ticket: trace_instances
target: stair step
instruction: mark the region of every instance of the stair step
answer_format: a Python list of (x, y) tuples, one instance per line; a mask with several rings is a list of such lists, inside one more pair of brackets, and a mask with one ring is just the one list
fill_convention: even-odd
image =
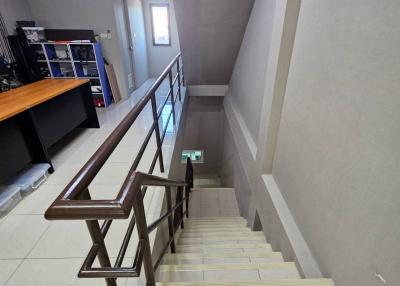
[(225, 227), (219, 226), (214, 226), (216, 227), (210, 226), (205, 227), (201, 226), (195, 226), (185, 225), (183, 232), (187, 233), (196, 232), (215, 232), (219, 231), (220, 232), (229, 231), (234, 232), (247, 231), (251, 231), (250, 228), (245, 227), (231, 226), (223, 226)]
[(233, 264), (209, 264), (187, 265), (165, 265), (161, 266), (157, 274), (157, 280), (167, 282), (188, 282), (211, 281), (227, 281), (231, 280), (236, 281), (242, 281), (270, 279), (288, 279), (301, 278), (294, 263), (288, 262), (284, 262), (282, 263), (242, 264), (241, 263)]
[(266, 286), (334, 286), (333, 280), (329, 279), (281, 279), (277, 280), (252, 281), (245, 282), (247, 281), (240, 282), (232, 281), (227, 281), (221, 282), (217, 281), (213, 282), (175, 282), (171, 283), (167, 282), (156, 283), (157, 286), (199, 286), (212, 285), (219, 286), (217, 285), (224, 286), (257, 286), (261, 285)]
[(284, 262), (282, 256), (280, 252), (271, 252), (269, 253), (244, 253), (222, 254), (211, 253), (207, 254), (201, 254), (203, 253), (195, 254), (170, 254), (165, 256), (163, 260), (163, 264), (200, 264), (233, 263), (259, 263), (280, 262)]
[(228, 220), (210, 221), (193, 221), (187, 220), (189, 226), (190, 225), (216, 225), (218, 226), (223, 225), (227, 225), (244, 226), (248, 223), (246, 221), (238, 220), (234, 220), (230, 221)]
[(270, 252), (266, 253), (256, 252), (238, 252), (234, 253), (172, 253), (166, 254), (166, 257), (175, 258), (189, 259), (204, 258), (241, 258), (245, 257), (258, 258), (264, 258), (275, 257), (281, 257), (281, 253), (279, 252)]
[(205, 245), (180, 245), (176, 246), (176, 251), (179, 253), (210, 253), (208, 252), (223, 253), (243, 252), (247, 251), (251, 252), (258, 251), (268, 252), (272, 252), (272, 249), (270, 245), (266, 243), (260, 244), (254, 244), (226, 243), (221, 244)]
[(250, 230), (242, 231), (234, 231), (228, 230), (230, 231), (224, 231), (215, 230), (206, 232), (202, 231), (194, 231), (188, 232), (182, 231), (180, 237), (182, 238), (203, 237), (225, 237), (229, 236), (230, 237), (235, 236), (240, 237), (244, 236), (251, 237), (257, 237), (261, 236), (264, 237), (264, 233), (260, 231), (255, 232)]
[(237, 216), (233, 217), (190, 217), (186, 220), (189, 221), (246, 221), (243, 217)]
[(205, 264), (183, 265), (162, 265), (159, 267), (159, 271), (197, 271), (220, 270), (242, 270), (265, 269), (297, 269), (293, 262), (279, 262), (277, 263), (256, 263), (252, 264), (248, 263), (242, 263), (220, 264)]
[(270, 244), (266, 243), (233, 243), (219, 242), (221, 243), (216, 243), (208, 245), (178, 245), (177, 247), (182, 249), (187, 248), (208, 248), (212, 249), (235, 248), (240, 248), (238, 249), (245, 248), (256, 248), (271, 249), (271, 248)]
[(264, 237), (260, 236), (251, 237), (247, 236), (238, 236), (234, 237), (224, 236), (220, 236), (216, 237), (193, 237), (189, 238), (185, 237), (182, 237), (178, 239), (178, 244), (182, 245), (195, 244), (210, 244), (214, 243), (223, 242), (234, 243), (232, 242), (241, 243), (266, 243), (266, 239)]

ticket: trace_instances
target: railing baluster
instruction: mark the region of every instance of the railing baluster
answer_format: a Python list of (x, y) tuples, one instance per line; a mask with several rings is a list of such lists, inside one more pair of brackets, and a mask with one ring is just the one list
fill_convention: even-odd
[(133, 208), (136, 221), (138, 237), (140, 241), (141, 239), (145, 241), (146, 245), (144, 252), (144, 256), (143, 263), (147, 284), (147, 286), (155, 286), (155, 276), (154, 272), (152, 259), (150, 246), (148, 233), (147, 228), (147, 224), (142, 194), (141, 192), (138, 192), (135, 200), (133, 204)]
[[(169, 236), (171, 240), (170, 249), (171, 247), (171, 253), (175, 253), (175, 247), (174, 232), (173, 219), (172, 214), (168, 216), (168, 222)], [(166, 194), (167, 208), (168, 212), (170, 212), (172, 208), (171, 187), (165, 187)]]
[(178, 83), (178, 88), (179, 100), (181, 103), (181, 83), (180, 68), (180, 63), (179, 58), (178, 56), (177, 63), (177, 69), (178, 81), (177, 79)]
[[(184, 229), (184, 218), (183, 220), (184, 215), (183, 206), (184, 208), (183, 203), (182, 204), (180, 208), (180, 214), (181, 224), (181, 228)], [(183, 187), (178, 187), (178, 191), (180, 195), (180, 201), (178, 202), (182, 202), (183, 201)]]
[[(89, 231), (93, 244), (99, 246), (97, 256), (101, 267), (111, 267), (111, 263), (109, 258), (105, 244), (103, 235), (98, 220), (86, 220), (87, 227)], [(79, 194), (79, 199), (84, 200), (92, 200), (88, 188), (87, 188)], [(115, 278), (106, 278), (107, 286), (117, 286)]]
[[(171, 98), (171, 102), (173, 118), (173, 125), (175, 125), (175, 107), (174, 92), (173, 81), (172, 70), (170, 70), (169, 73), (169, 80), (170, 88)], [(167, 128), (167, 126), (163, 127), (166, 128)]]
[[(164, 172), (164, 164), (162, 150), (162, 146), (168, 124), (163, 131), (159, 125), (159, 118), (162, 112), (162, 108), (159, 115), (157, 107), (156, 91), (165, 80), (169, 76), (169, 95), (172, 99), (166, 98), (163, 107), (171, 100), (171, 111), (168, 118), (173, 117), (173, 124), (176, 125), (175, 103), (177, 98), (181, 101), (181, 90), (185, 83), (185, 78), (180, 54), (178, 54), (152, 86), (146, 94), (128, 114), (73, 179), (46, 212), (46, 219), (78, 219), (85, 220), (93, 243), (88, 255), (83, 264), (78, 276), (86, 278), (91, 277), (104, 278), (108, 286), (117, 286), (117, 277), (139, 277), (143, 265), (146, 277), (146, 285), (155, 286), (155, 271), (169, 247), (172, 253), (176, 252), (175, 233), (179, 227), (184, 228), (184, 216), (189, 214), (189, 199), (190, 191), (193, 186), (193, 171), (191, 162), (188, 158), (188, 163), (185, 182), (171, 180), (151, 175), (158, 160), (161, 172)], [(153, 116), (153, 123), (136, 157), (116, 199), (110, 200), (92, 200), (88, 189), (89, 185), (98, 173), (106, 161), (145, 107), (151, 101)], [(162, 216), (148, 227), (143, 202), (143, 195), (148, 186), (165, 186), (168, 212)], [(127, 219), (132, 209), (134, 213), (118, 255), (114, 267), (111, 265), (104, 239), (111, 225), (113, 219)], [(169, 242), (164, 246), (162, 253), (153, 266), (149, 238), (149, 232), (155, 230), (165, 219), (168, 219)], [(156, 134), (157, 150), (155, 154), (148, 174), (141, 173), (136, 170), (140, 162), (154, 131)], [(136, 222), (139, 239), (138, 251), (133, 267), (121, 267), (130, 238)], [(176, 205), (172, 206), (171, 187), (177, 187)], [(100, 267), (93, 267), (96, 256), (100, 263)], [(177, 65), (177, 74), (173, 80), (174, 63)], [(178, 81), (178, 89), (174, 95), (175, 81)], [(100, 228), (99, 220), (105, 220)]]
[(164, 166), (162, 148), (162, 144), (161, 140), (160, 133), (158, 118), (156, 100), (155, 93), (152, 94), (151, 101), (152, 107), (153, 119), (156, 124), (155, 126), (156, 142), (159, 153), (159, 158), (160, 170), (163, 174), (164, 170)]

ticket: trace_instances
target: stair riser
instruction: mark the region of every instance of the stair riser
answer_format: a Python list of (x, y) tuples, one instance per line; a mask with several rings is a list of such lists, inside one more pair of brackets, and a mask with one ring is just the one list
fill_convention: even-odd
[(164, 265), (189, 264), (215, 264), (220, 263), (218, 264), (237, 263), (252, 263), (256, 264), (261, 263), (265, 263), (284, 262), (282, 258), (282, 257), (277, 256), (279, 257), (263, 258), (252, 258), (248, 257), (238, 258), (209, 258), (187, 259), (180, 259), (176, 258), (176, 259), (171, 258), (169, 259), (164, 259), (163, 262)]
[(206, 244), (211, 244), (216, 243), (214, 244), (223, 243), (243, 243), (247, 244), (256, 243), (266, 243), (266, 242), (265, 238), (261, 237), (255, 238), (239, 238), (241, 239), (234, 238), (230, 238), (226, 237), (224, 238), (219, 238), (213, 239), (205, 238), (201, 239), (187, 238), (179, 239), (178, 242), (179, 245), (185, 245)]
[(191, 223), (187, 225), (190, 227), (246, 227), (247, 223), (243, 222), (218, 222), (220, 223), (213, 222), (207, 223), (209, 222), (198, 222), (194, 223), (190, 222)]
[(244, 249), (234, 248), (214, 249), (202, 249), (198, 248), (184, 249), (179, 249), (179, 248), (175, 251), (178, 253), (203, 253), (208, 254), (212, 253), (221, 254), (232, 254), (240, 252), (245, 253), (243, 252), (252, 253), (271, 253), (273, 249), (263, 248), (265, 249), (253, 248), (242, 248)]
[(225, 232), (221, 232), (217, 231), (215, 232), (181, 232), (180, 236), (178, 237), (183, 238), (188, 238), (217, 237), (264, 237), (264, 233), (258, 232), (253, 232), (249, 231), (243, 232), (229, 232), (231, 231)]
[(332, 279), (280, 279), (278, 280), (266, 280), (262, 281), (242, 282), (235, 282), (231, 280), (222, 282), (221, 281), (215, 282), (191, 282), (181, 283), (177, 282), (173, 283), (157, 283), (157, 286), (204, 286), (208, 285), (217, 286), (260, 286), (258, 285), (267, 286), (334, 286)]
[(259, 270), (238, 270), (194, 271), (184, 271), (178, 272), (162, 271), (157, 274), (157, 281), (164, 282), (177, 282), (216, 281), (259, 281), (261, 276), (261, 280), (263, 280), (267, 272), (271, 279), (295, 279), (300, 277), (297, 270), (287, 269), (276, 269), (264, 271), (263, 269)]

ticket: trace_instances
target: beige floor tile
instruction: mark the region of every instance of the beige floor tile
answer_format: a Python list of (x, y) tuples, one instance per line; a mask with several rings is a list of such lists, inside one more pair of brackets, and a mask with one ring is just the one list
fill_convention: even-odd
[(85, 222), (81, 221), (54, 221), (41, 238), (37, 244), (29, 254), (28, 258), (81, 258), (86, 257), (91, 246), (91, 239), (88, 231)]
[(66, 286), (71, 285), (75, 277), (82, 262), (80, 259), (26, 259), (18, 268), (8, 282), (6, 286), (56, 286), (54, 285)]
[(15, 271), (22, 261), (23, 260), (0, 260), (0, 284), (1, 286), (5, 285), (8, 280)]
[(131, 164), (127, 163), (108, 163), (103, 166), (103, 167), (92, 182), (94, 184), (98, 184), (117, 185), (122, 184), (122, 183), (125, 179), (131, 166)]
[(51, 174), (45, 182), (44, 185), (60, 185), (63, 187), (67, 185), (82, 167), (82, 164), (76, 163), (62, 163), (55, 171), (53, 174)]
[(8, 215), (5, 219), (3, 223), (0, 224), (0, 243), (1, 247), (0, 256), (1, 259), (12, 259), (25, 258), (34, 246), (50, 224), (49, 222), (39, 215)]
[(12, 214), (39, 214), (43, 215), (47, 209), (62, 191), (63, 187), (59, 185), (43, 185), (30, 194), (23, 198), (23, 200), (12, 210)]

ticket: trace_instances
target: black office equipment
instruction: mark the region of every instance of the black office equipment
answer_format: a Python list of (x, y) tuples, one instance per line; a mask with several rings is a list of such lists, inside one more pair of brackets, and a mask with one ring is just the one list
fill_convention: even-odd
[(48, 41), (65, 41), (84, 40), (88, 40), (92, 43), (96, 42), (95, 37), (94, 31), (92, 30), (78, 30), (58, 29), (46, 29), (46, 37)]

